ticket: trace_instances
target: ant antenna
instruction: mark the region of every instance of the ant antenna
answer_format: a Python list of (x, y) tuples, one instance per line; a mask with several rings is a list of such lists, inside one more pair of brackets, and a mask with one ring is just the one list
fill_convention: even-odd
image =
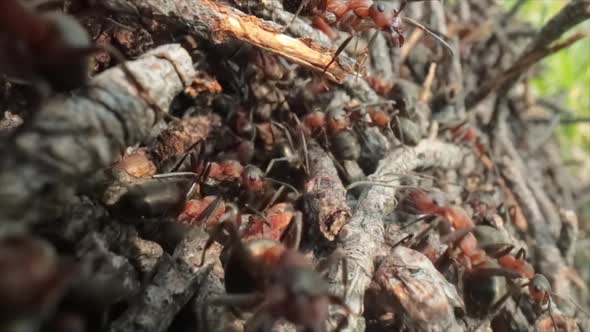
[(305, 0), (301, 1), (297, 9), (292, 18), (288, 23), (282, 30), (281, 33), (283, 33), (287, 31), (289, 27), (293, 24), (295, 20), (299, 15), (304, 8), (309, 4), (310, 0)]
[(553, 292), (549, 292), (550, 296), (550, 298), (553, 297), (563, 300), (568, 300), (579, 310), (587, 316), (590, 317), (590, 312), (589, 312), (579, 304), (570, 296), (562, 296), (558, 294)]
[(401, 17), (401, 19), (410, 24), (418, 28), (419, 28), (428, 34), (436, 40), (442, 44), (452, 57), (455, 56), (454, 51), (450, 45), (441, 37), (425, 26), (418, 22), (408, 17), (403, 16), (405, 17)]
[(554, 329), (556, 332), (559, 331), (557, 327), (557, 324), (553, 316), (552, 311), (552, 303), (553, 301), (551, 296), (549, 296), (548, 301), (548, 312), (552, 322)]
[(287, 231), (283, 234), (281, 242), (285, 244), (287, 248), (294, 249), (299, 249), (302, 235), (302, 230), (303, 224), (302, 219), (302, 215), (299, 211), (295, 215), (293, 220), (288, 227)]
[(356, 187), (370, 185), (385, 187), (389, 188), (402, 189), (419, 189), (418, 187), (410, 185), (393, 185), (385, 182), (371, 181), (357, 181), (350, 184), (346, 187), (346, 190), (349, 191), (354, 188)]
[(410, 240), (414, 237), (414, 234), (410, 233), (398, 241), (392, 244), (387, 242), (385, 243), (392, 249), (393, 249), (402, 244)]
[(299, 133), (301, 141), (303, 147), (304, 159), (304, 171), (306, 175), (310, 174), (309, 168), (310, 170), (309, 161), (309, 154), (307, 146), (307, 141), (304, 133), (302, 129), (301, 128), (301, 123), (298, 117), (295, 115), (294, 117), (296, 124), (299, 129)]
[(433, 214), (425, 214), (413, 220), (408, 223), (403, 225), (400, 229), (401, 230), (405, 229), (419, 222), (424, 221), (428, 223), (431, 223), (435, 218), (436, 220), (437, 216)]
[(266, 215), (261, 212), (248, 204), (246, 204), (245, 203), (244, 208), (253, 213), (257, 215), (262, 218), (264, 222), (268, 227), (272, 227), (272, 225), (269, 221)]
[(344, 42), (340, 44), (331, 60), (330, 61), (324, 68), (322, 72), (322, 74), (325, 74), (328, 68), (335, 62), (337, 58), (344, 50), (354, 37), (354, 35), (352, 35), (348, 37), (347, 38)]
[(266, 177), (263, 178), (271, 182), (284, 186), (288, 188), (292, 191), (298, 196), (300, 195), (299, 191), (296, 188), (289, 184), (269, 177), (264, 176)]

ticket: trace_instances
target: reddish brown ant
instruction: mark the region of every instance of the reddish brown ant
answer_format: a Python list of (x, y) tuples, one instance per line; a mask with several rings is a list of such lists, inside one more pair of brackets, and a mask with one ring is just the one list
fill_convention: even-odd
[(464, 229), (470, 229), (475, 226), (473, 222), (469, 217), (464, 210), (459, 207), (446, 207), (440, 206), (436, 203), (431, 195), (422, 190), (410, 190), (408, 196), (408, 201), (419, 213), (436, 215), (448, 221), (452, 227), (457, 230)]
[(178, 221), (182, 223), (192, 224), (196, 221), (202, 221), (202, 218), (200, 218), (207, 209), (211, 210), (208, 214), (209, 216), (206, 221), (205, 227), (209, 227), (215, 225), (225, 212), (225, 204), (219, 197), (211, 196), (207, 196), (201, 199), (191, 199), (186, 202), (182, 211), (178, 217)]
[[(264, 216), (254, 215), (250, 217), (250, 220), (244, 232), (244, 238), (247, 240), (261, 237), (271, 239), (276, 241), (280, 240), (284, 233), (288, 228), (295, 216), (295, 210), (292, 204), (283, 202), (284, 203), (278, 203), (270, 207), (264, 211)], [(262, 217), (266, 216), (266, 220)]]
[(282, 318), (296, 325), (304, 327), (306, 331), (326, 331), (325, 323), (329, 316), (329, 305), (333, 304), (343, 308), (345, 315), (339, 322), (336, 331), (341, 329), (347, 324), (347, 318), (351, 311), (341, 298), (330, 293), (328, 284), (304, 255), (297, 251), (300, 239), (302, 218), (301, 213), (296, 213), (293, 230), (296, 234), (287, 245), (274, 240), (263, 238), (243, 242), (235, 225), (227, 220), (219, 224), (212, 233), (204, 248), (202, 259), (202, 265), (207, 250), (226, 230), (229, 234), (229, 241), (225, 246), (231, 251), (224, 264), (224, 277), (225, 287), (228, 294), (210, 299), (209, 303), (213, 305), (255, 306), (254, 314), (246, 323), (245, 331), (271, 331), (276, 321)]
[(296, 148), (291, 134), (289, 128), (282, 124), (274, 121), (272, 123), (284, 131), (286, 142), (280, 142), (278, 145), (278, 151), (281, 156), (273, 159), (268, 163), (265, 174), (269, 174), (274, 165), (278, 162), (285, 161), (295, 168), (302, 169), (306, 175), (309, 174), (309, 160), (307, 146), (306, 134), (298, 118), (294, 116), (295, 121), (297, 125), (296, 127), (299, 133), (299, 141), (301, 149)]
[[(401, 17), (400, 13), (406, 5), (408, 1), (403, 1), (399, 9), (393, 8), (392, 4), (386, 1), (356, 0), (283, 0), (284, 8), (292, 11), (296, 9), (294, 19), (300, 14), (314, 17), (314, 25), (332, 39), (337, 38), (330, 26), (334, 26), (339, 30), (351, 33), (358, 33), (373, 29), (397, 34), (397, 40), (400, 48), (404, 42), (402, 20), (411, 24), (423, 30), (446, 47), (450, 54), (454, 54), (452, 48), (440, 37), (423, 25), (407, 17)], [(350, 42), (354, 35), (350, 35), (338, 48), (333, 58), (324, 69), (325, 71), (331, 65)], [(374, 38), (371, 38), (370, 45)]]
[[(515, 287), (493, 305), (492, 313), (497, 311), (507, 299), (522, 287), (526, 287), (529, 296), (532, 302), (540, 306), (547, 305), (547, 309), (552, 320), (556, 331), (558, 331), (557, 326), (552, 316), (551, 308), (552, 296), (556, 296), (551, 291), (551, 284), (544, 275), (535, 272), (533, 268), (525, 259), (525, 253), (524, 249), (520, 249), (514, 257), (510, 252), (515, 247), (508, 243), (508, 239), (499, 232), (496, 228), (479, 224), (473, 231), (473, 237), (470, 237), (473, 247), (460, 247), (464, 254), (470, 258), (477, 257), (484, 257), (488, 255), (487, 259), (482, 258), (479, 266), (468, 273), (475, 273), (482, 276), (502, 276), (512, 280), (520, 278), (526, 281), (521, 284), (514, 284)], [(579, 306), (570, 299), (574, 305)]]
[[(314, 24), (327, 35), (332, 39), (335, 39), (335, 33), (331, 30), (330, 25), (347, 32), (362, 32), (373, 28), (391, 33), (395, 32), (398, 36), (398, 41), (401, 46), (404, 42), (403, 31), (399, 14), (405, 4), (405, 2), (399, 10), (392, 8), (391, 4), (383, 1), (359, 0), (328, 0), (316, 1), (304, 0), (299, 2), (299, 6), (297, 10), (296, 16), (300, 13), (305, 16), (315, 16)], [(292, 1), (284, 1), (285, 8), (290, 9), (294, 9), (297, 4)]]
[[(475, 227), (473, 222), (462, 209), (455, 207), (442, 207), (435, 203), (432, 197), (423, 191), (414, 190), (409, 193), (409, 200), (417, 210), (423, 213), (436, 215), (448, 221), (457, 231), (447, 238), (447, 242), (455, 242), (463, 255), (462, 260), (469, 279), (474, 275), (497, 276), (503, 276), (511, 280), (518, 278), (527, 280), (517, 288), (526, 287), (531, 301), (542, 306), (548, 304), (548, 310), (551, 310), (551, 286), (546, 277), (541, 274), (536, 273), (531, 265), (525, 261), (525, 252), (522, 248), (514, 257), (510, 252), (514, 247), (497, 229), (483, 225)], [(493, 307), (499, 307), (516, 290), (512, 290)]]

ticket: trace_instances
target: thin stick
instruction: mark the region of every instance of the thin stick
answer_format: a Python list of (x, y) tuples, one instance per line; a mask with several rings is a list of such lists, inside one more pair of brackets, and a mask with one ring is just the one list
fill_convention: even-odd
[(404, 21), (421, 29), (436, 40), (442, 44), (452, 57), (454, 56), (454, 51), (450, 45), (441, 37), (425, 26), (418, 22), (408, 17), (401, 17), (403, 21)]
[(422, 91), (420, 95), (420, 102), (424, 103), (424, 104), (428, 103), (432, 95), (431, 91), (431, 87), (435, 77), (437, 65), (434, 61), (433, 63), (430, 64), (429, 70), (424, 83), (423, 86)]
[(546, 57), (572, 45), (576, 42), (588, 36), (590, 33), (586, 32), (579, 32), (566, 39), (566, 40), (551, 47), (546, 47), (534, 50), (524, 54), (509, 68), (503, 71), (493, 78), (483, 83), (479, 89), (467, 97), (466, 104), (467, 108), (472, 108), (494, 91), (503, 88), (509, 87), (518, 77), (532, 66)]

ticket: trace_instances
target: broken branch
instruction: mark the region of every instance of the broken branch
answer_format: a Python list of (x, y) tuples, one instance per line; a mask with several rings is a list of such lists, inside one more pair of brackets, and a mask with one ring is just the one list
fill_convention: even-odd
[(343, 56), (339, 56), (330, 67), (326, 69), (333, 57), (333, 51), (325, 48), (310, 39), (298, 39), (282, 34), (279, 27), (275, 24), (244, 13), (223, 3), (206, 0), (178, 0), (171, 2), (156, 0), (123, 0), (119, 1), (107, 0), (101, 0), (102, 4), (112, 10), (136, 13), (148, 13), (158, 16), (163, 16), (172, 21), (190, 27), (199, 37), (219, 43), (229, 37), (235, 38), (281, 56), (288, 60), (319, 72), (324, 72), (329, 79), (341, 84), (353, 71), (353, 61)]

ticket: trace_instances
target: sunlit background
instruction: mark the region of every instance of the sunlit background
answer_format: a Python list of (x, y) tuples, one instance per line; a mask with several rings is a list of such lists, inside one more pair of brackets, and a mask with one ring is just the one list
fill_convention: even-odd
[[(559, 101), (562, 105), (575, 112), (575, 117), (588, 119), (585, 122), (570, 125), (562, 125), (560, 131), (565, 146), (573, 146), (573, 150), (564, 150), (564, 158), (579, 157), (580, 152), (575, 149), (580, 148), (590, 154), (590, 38), (585, 38), (572, 46), (544, 60), (540, 66), (540, 72), (532, 81), (534, 88), (539, 95)], [(566, 4), (569, 0), (527, 0), (518, 13), (520, 18), (537, 27), (541, 27), (546, 22)], [(568, 34), (583, 30), (590, 31), (590, 22), (586, 21)], [(510, 9), (518, 0), (505, 0), (506, 7)]]
[[(584, 179), (587, 184), (590, 179), (590, 38), (585, 38), (572, 46), (553, 55), (542, 62), (538, 67), (537, 73), (531, 81), (537, 95), (557, 100), (563, 106), (574, 112), (574, 117), (586, 120), (570, 125), (561, 125), (559, 131), (564, 162), (573, 161), (578, 166), (573, 168), (578, 172), (577, 176)], [(565, 0), (527, 0), (520, 10), (518, 16), (536, 27), (541, 27), (569, 1)], [(590, 275), (590, 240), (587, 236), (590, 226), (590, 201), (582, 207), (580, 219), (582, 234), (578, 240), (577, 261), (579, 266), (587, 268), (582, 274)], [(567, 34), (571, 34), (577, 31), (590, 31), (590, 22), (585, 21)], [(518, 0), (503, 0), (507, 8), (512, 7)]]

